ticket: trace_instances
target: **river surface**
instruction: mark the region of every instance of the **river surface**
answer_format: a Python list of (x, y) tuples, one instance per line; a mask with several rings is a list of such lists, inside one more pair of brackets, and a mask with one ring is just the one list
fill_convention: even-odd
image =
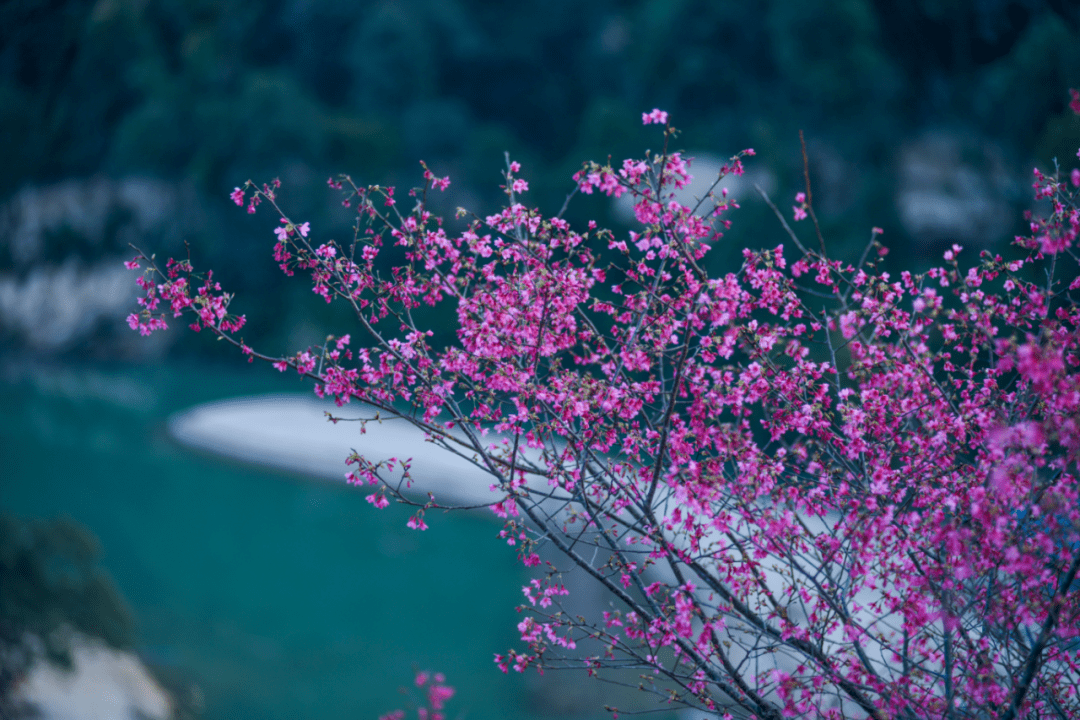
[(482, 720), (533, 719), (526, 678), (502, 675), (492, 663), (493, 654), (516, 646), (517, 605), (527, 576), (510, 548), (497, 539), (498, 524), (478, 515), (427, 515), (431, 529), (422, 533), (407, 529), (405, 508), (374, 509), (356, 488), (231, 463), (183, 449), (170, 440), (164, 427), (170, 414), (199, 402), (260, 393), (308, 390), (295, 379), (255, 365), (226, 368), (176, 363), (164, 366), (9, 369), (0, 381), (0, 510), (24, 517), (68, 516), (88, 527), (102, 541), (102, 561), (133, 609), (139, 628), (138, 652), (151, 663), (197, 684), (203, 693), (207, 720), (365, 719), (408, 704), (399, 689), (411, 683), (413, 668), (443, 670), (458, 693), (448, 705), (448, 716)]

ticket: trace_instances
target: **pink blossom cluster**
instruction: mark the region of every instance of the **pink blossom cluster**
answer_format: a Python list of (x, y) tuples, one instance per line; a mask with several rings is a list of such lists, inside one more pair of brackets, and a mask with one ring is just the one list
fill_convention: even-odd
[[(220, 284), (213, 280), (213, 272), (209, 270), (202, 280), (202, 284), (193, 294), (191, 279), (195, 277), (190, 262), (169, 259), (164, 274), (151, 264), (136, 281), (145, 294), (137, 302), (143, 309), (141, 313), (128, 315), (127, 321), (130, 327), (145, 336), (156, 330), (167, 329), (166, 312), (158, 312), (162, 300), (167, 302), (173, 318), (178, 318), (186, 311), (191, 310), (196, 317), (189, 327), (197, 332), (206, 327), (219, 332), (235, 333), (244, 326), (247, 318), (228, 314), (228, 308), (233, 296), (223, 292)], [(129, 269), (140, 269), (140, 260), (150, 260), (141, 255), (123, 264)], [(164, 282), (154, 283), (154, 275), (161, 276)]]
[[(878, 227), (857, 262), (829, 256), (815, 220), (816, 251), (783, 222), (790, 243), (744, 252), (738, 272), (710, 275), (708, 257), (738, 205), (711, 191), (691, 208), (675, 199), (690, 177), (690, 160), (667, 146), (676, 133), (661, 110), (642, 118), (665, 127), (662, 152), (613, 165), (588, 163), (572, 178), (581, 192), (632, 196), (638, 227), (625, 238), (591, 224), (582, 229), (516, 201), (527, 186), (507, 157), (507, 208), (452, 231), (426, 208), (426, 192), (446, 185), (427, 170), (411, 211), (395, 202), (393, 187), (357, 187), (347, 175), (332, 183), (359, 216), (353, 244), (317, 243), (282, 212), (270, 187), (253, 190), (281, 215), (273, 254), (285, 272), (307, 271), (316, 294), (351, 308), (356, 321), (349, 334), (287, 357), (260, 356), (233, 336), (243, 321), (227, 315), (228, 299), (208, 273), (195, 295), (191, 264), (175, 263), (155, 286), (153, 262), (139, 283), (147, 293), (133, 328), (152, 330), (161, 298), (250, 355), (313, 379), (317, 393), (344, 405), (355, 399), (418, 427), (439, 447), (473, 460), (492, 489), (491, 509), (504, 523), (501, 536), (538, 575), (525, 589), (520, 648), (495, 657), (502, 670), (577, 665), (596, 675), (614, 667), (640, 668), (643, 688), (677, 705), (749, 717), (1001, 718), (1080, 717), (1080, 313), (1076, 247), (1078, 195), (1072, 183), (1036, 172), (1036, 196), (1050, 201), (1050, 216), (1030, 220), (1031, 236), (1018, 237), (1009, 256), (948, 249), (943, 264), (920, 273), (884, 271)], [(351, 483), (378, 487), (370, 502), (382, 508), (390, 498), (418, 507), (409, 526), (424, 530), (424, 511), (443, 505), (411, 499), (408, 460), (352, 457)], [(552, 545), (574, 567), (610, 592), (613, 607), (597, 618), (565, 613), (562, 570), (540, 560), (539, 546)], [(457, 317), (454, 342), (435, 348), (424, 311), (445, 306)], [(809, 180), (793, 208), (796, 220), (813, 213)], [(405, 260), (389, 267), (378, 262), (388, 242)], [(746, 150), (731, 159), (720, 174), (741, 173)], [(405, 466), (404, 480), (390, 481), (395, 463)]]
[[(446, 684), (446, 679), (443, 673), (432, 673), (428, 671), (420, 671), (416, 673), (414, 684), (416, 688), (424, 691), (425, 704), (417, 706), (416, 710), (417, 720), (445, 720), (445, 703), (454, 696), (455, 692), (454, 688)], [(402, 710), (396, 710), (380, 716), (379, 720), (404, 720), (406, 713)]]
[[(1053, 207), (1050, 217), (1031, 220), (1031, 213), (1027, 213), (1032, 235), (1028, 238), (1017, 238), (1017, 242), (1032, 249), (1038, 249), (1041, 253), (1053, 255), (1063, 252), (1074, 245), (1080, 228), (1080, 212), (1075, 203), (1077, 191), (1069, 189), (1066, 183), (1058, 178), (1049, 178), (1035, 168), (1033, 185), (1036, 199), (1048, 199)], [(1080, 167), (1071, 172), (1071, 183), (1073, 187), (1080, 187)]]

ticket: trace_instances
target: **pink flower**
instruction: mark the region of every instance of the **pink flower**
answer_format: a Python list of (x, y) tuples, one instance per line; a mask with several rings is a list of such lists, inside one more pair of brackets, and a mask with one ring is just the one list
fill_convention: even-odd
[(1068, 234), (1058, 233), (1046, 233), (1039, 236), (1038, 239), (1040, 246), (1040, 251), (1046, 254), (1056, 254), (1062, 252), (1070, 246), (1070, 240)]
[(230, 193), (230, 197), (234, 203), (238, 206), (243, 206), (244, 202), (244, 191), (240, 187), (236, 187), (232, 193)]
[(650, 113), (642, 113), (642, 122), (646, 125), (655, 123), (656, 124), (666, 124), (668, 121), (668, 113), (659, 109), (654, 108)]
[(804, 220), (807, 216), (806, 210), (802, 207), (798, 206), (793, 206), (794, 218), (797, 221)]
[[(432, 708), (437, 710), (443, 708), (446, 701), (453, 697), (455, 690), (451, 687), (440, 684), (434, 684), (428, 690), (429, 703)], [(436, 675), (436, 683), (442, 683), (445, 678), (439, 679), (441, 675)]]
[(305, 222), (295, 227), (302, 237), (306, 238), (310, 231), (310, 222)]
[(858, 318), (855, 312), (849, 312), (840, 316), (840, 326), (842, 334), (845, 339), (851, 339), (857, 332), (859, 327)]
[(1070, 175), (1070, 180), (1074, 187), (1080, 187), (1080, 168), (1074, 168)]
[(1069, 92), (1073, 99), (1069, 102), (1069, 107), (1075, 114), (1080, 115), (1080, 90), (1070, 88)]
[(128, 269), (138, 269), (140, 266), (138, 262), (138, 256), (129, 261), (124, 261), (124, 266)]
[(1064, 369), (1061, 353), (1051, 348), (1042, 346), (1029, 342), (1019, 347), (1016, 352), (1016, 367), (1020, 374), (1030, 381), (1039, 392), (1047, 392), (1056, 378)]
[(512, 188), (515, 193), (522, 193), (528, 190), (528, 184), (526, 180), (520, 179), (515, 179), (512, 185)]
[(798, 192), (795, 197), (796, 203), (806, 203), (806, 195), (802, 192)]
[(510, 172), (515, 173), (519, 172), (521, 168), (520, 164), (516, 161), (512, 161), (509, 166)]
[(274, 229), (274, 233), (275, 233), (279, 242), (287, 240), (289, 233), (287, 226), (281, 226)]

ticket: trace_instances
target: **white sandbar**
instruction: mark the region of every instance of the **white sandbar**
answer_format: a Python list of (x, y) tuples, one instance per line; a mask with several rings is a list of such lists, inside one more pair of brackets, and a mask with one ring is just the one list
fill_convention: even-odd
[[(472, 505), (495, 502), (501, 496), (488, 490), (494, 479), (467, 460), (425, 441), (424, 433), (400, 418), (367, 423), (366, 432), (361, 434), (360, 422), (330, 423), (325, 414), (328, 410), (336, 417), (374, 417), (374, 409), (356, 402), (341, 408), (313, 397), (297, 395), (265, 395), (207, 403), (176, 414), (169, 421), (169, 432), (180, 444), (206, 452), (277, 469), (344, 483), (346, 474), (357, 466), (347, 466), (345, 461), (354, 449), (372, 463), (395, 458), (402, 460), (411, 459), (412, 495), (422, 497), (430, 492), (439, 504)], [(401, 478), (400, 469), (396, 467), (394, 473), (384, 473), (385, 478)]]

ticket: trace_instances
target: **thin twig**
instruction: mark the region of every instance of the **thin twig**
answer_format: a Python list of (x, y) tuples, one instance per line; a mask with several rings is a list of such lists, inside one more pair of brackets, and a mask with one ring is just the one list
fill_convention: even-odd
[(807, 195), (807, 208), (814, 225), (817, 236), (819, 241), (823, 260), (827, 256), (825, 244), (813, 206), (813, 202), (811, 186), (808, 170), (808, 159), (805, 142), (802, 130), (800, 128), (799, 132), (804, 168), (804, 177)]
[(759, 184), (754, 184), (755, 188), (770, 208), (771, 208), (785, 230), (799, 249), (806, 255), (812, 254), (800, 241), (786, 221), (782, 214), (771, 200), (763, 188)]

